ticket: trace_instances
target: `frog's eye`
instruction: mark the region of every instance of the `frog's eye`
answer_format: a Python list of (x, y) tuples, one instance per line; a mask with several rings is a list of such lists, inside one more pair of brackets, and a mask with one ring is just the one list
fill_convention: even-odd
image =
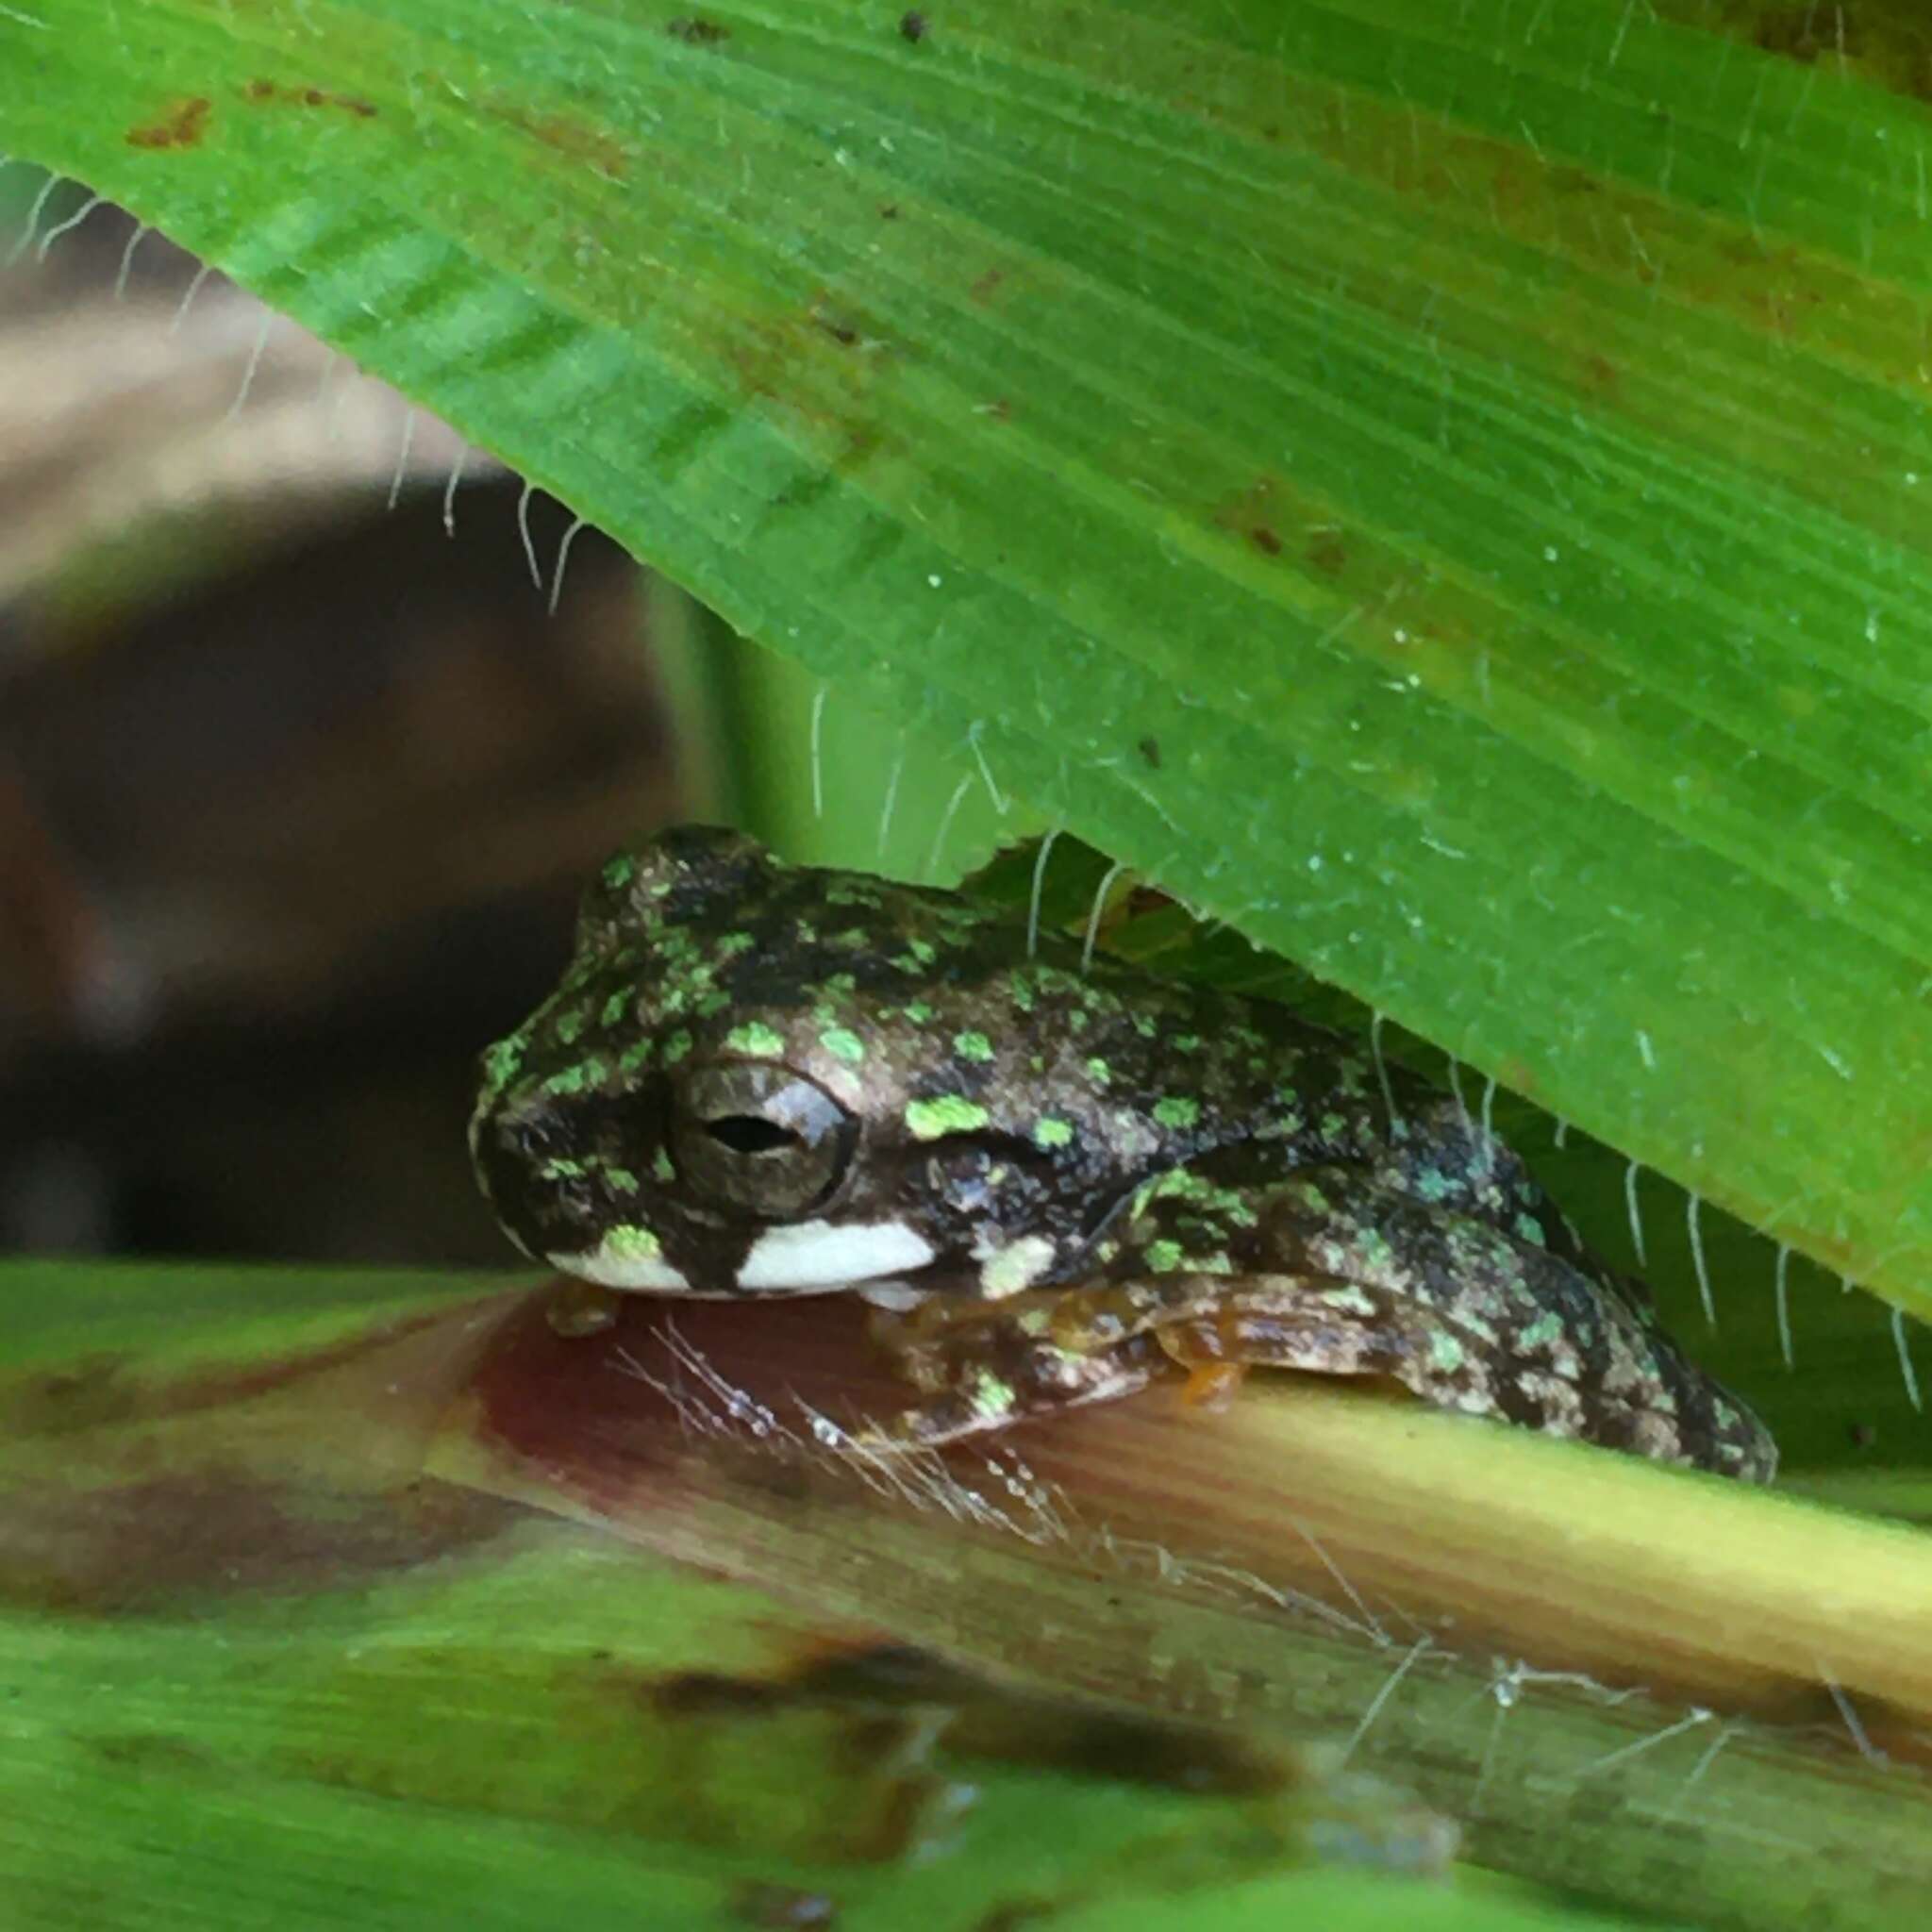
[(856, 1121), (841, 1105), (816, 1084), (782, 1067), (767, 1063), (730, 1063), (691, 1069), (674, 1093), (670, 1148), (681, 1178), (695, 1191), (716, 1202), (769, 1220), (800, 1215), (822, 1203), (844, 1174), (856, 1136)]

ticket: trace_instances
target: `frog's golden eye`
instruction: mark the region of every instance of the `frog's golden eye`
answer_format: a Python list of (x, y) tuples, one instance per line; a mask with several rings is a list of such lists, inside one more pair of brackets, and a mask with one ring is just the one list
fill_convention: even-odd
[(808, 1079), (773, 1063), (732, 1062), (691, 1068), (674, 1091), (670, 1136), (672, 1154), (681, 1178), (696, 1192), (718, 1204), (767, 1219), (784, 1219), (806, 1213), (824, 1202), (845, 1173), (856, 1139), (857, 1122), (836, 1100)]

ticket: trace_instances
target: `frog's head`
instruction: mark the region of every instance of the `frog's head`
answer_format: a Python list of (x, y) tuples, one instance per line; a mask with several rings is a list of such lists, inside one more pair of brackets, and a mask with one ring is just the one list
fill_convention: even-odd
[(559, 990), (521, 1029), (487, 1051), (471, 1139), (480, 1181), (510, 1237), (530, 1255), (607, 1287), (709, 1295), (809, 1292), (922, 1274), (920, 1284), (994, 1295), (1075, 1274), (1105, 1222), (1143, 1180), (1210, 1144), (1254, 1129), (1202, 1096), (1217, 1085), (1188, 1080), (1216, 1026), (1215, 996), (1099, 960), (1083, 970), (1076, 947), (1045, 936), (1031, 953), (1024, 930), (961, 896), (851, 874), (790, 867), (741, 834), (682, 826), (610, 861), (585, 898), (574, 960)]

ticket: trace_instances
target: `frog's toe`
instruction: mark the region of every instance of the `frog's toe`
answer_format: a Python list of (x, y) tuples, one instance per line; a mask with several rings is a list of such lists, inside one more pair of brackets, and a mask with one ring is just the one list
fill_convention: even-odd
[(1046, 1352), (1029, 1365), (1009, 1364), (1003, 1370), (987, 1367), (964, 1372), (950, 1386), (930, 1391), (907, 1408), (852, 1432), (853, 1444), (867, 1450), (930, 1449), (1022, 1422), (1132, 1394), (1146, 1387), (1158, 1369), (1158, 1358), (1149, 1351), (1133, 1350), (1112, 1358), (1071, 1358)]
[(885, 1418), (865, 1423), (847, 1435), (850, 1447), (866, 1454), (897, 1453), (936, 1448), (998, 1424), (978, 1413), (964, 1394), (948, 1391)]
[(548, 1303), (545, 1313), (548, 1325), (559, 1338), (580, 1339), (607, 1331), (616, 1324), (621, 1298), (617, 1292), (580, 1279), (568, 1279), (562, 1282)]
[(1240, 1362), (1204, 1361), (1191, 1365), (1181, 1395), (1184, 1405), (1190, 1409), (1210, 1414), (1223, 1412), (1230, 1407), (1246, 1377), (1246, 1367)]

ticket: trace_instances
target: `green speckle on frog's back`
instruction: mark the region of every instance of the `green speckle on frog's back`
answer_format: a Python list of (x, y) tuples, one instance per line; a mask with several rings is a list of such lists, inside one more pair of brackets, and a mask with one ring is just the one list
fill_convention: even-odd
[[(1249, 1293), (1250, 1359), (1394, 1375), (1435, 1401), (1715, 1466), (1740, 1467), (1736, 1455), (1703, 1442), (1705, 1383), (1658, 1331), (1641, 1295), (1578, 1250), (1518, 1158), (1434, 1088), (1389, 1069), (1393, 1115), (1365, 1052), (1278, 1007), (1159, 978), (1022, 925), (958, 894), (784, 864), (741, 835), (686, 826), (612, 861), (588, 894), (565, 982), (522, 1028), (487, 1053), (471, 1140), (481, 1182), (513, 1240), (569, 1273), (616, 1288), (719, 1296), (814, 1291), (911, 1278), (967, 1315), (957, 1340), (922, 1348), (974, 1428), (1004, 1419), (987, 1394), (1079, 1400), (1143, 1380), (1149, 1334), (1178, 1355), (1212, 1303), (1234, 1324), (1250, 1283), (1271, 1281), (1267, 1309)], [(1079, 1288), (1068, 1310), (1115, 1296), (1103, 1329), (1070, 1350), (1071, 1313), (1052, 1339), (1035, 1303), (1054, 1287)], [(1283, 1315), (1283, 1283), (1298, 1274), (1329, 1295), (1324, 1326)], [(992, 1337), (1009, 1296), (1013, 1332)], [(1632, 1435), (1649, 1391), (1656, 1417)]]

